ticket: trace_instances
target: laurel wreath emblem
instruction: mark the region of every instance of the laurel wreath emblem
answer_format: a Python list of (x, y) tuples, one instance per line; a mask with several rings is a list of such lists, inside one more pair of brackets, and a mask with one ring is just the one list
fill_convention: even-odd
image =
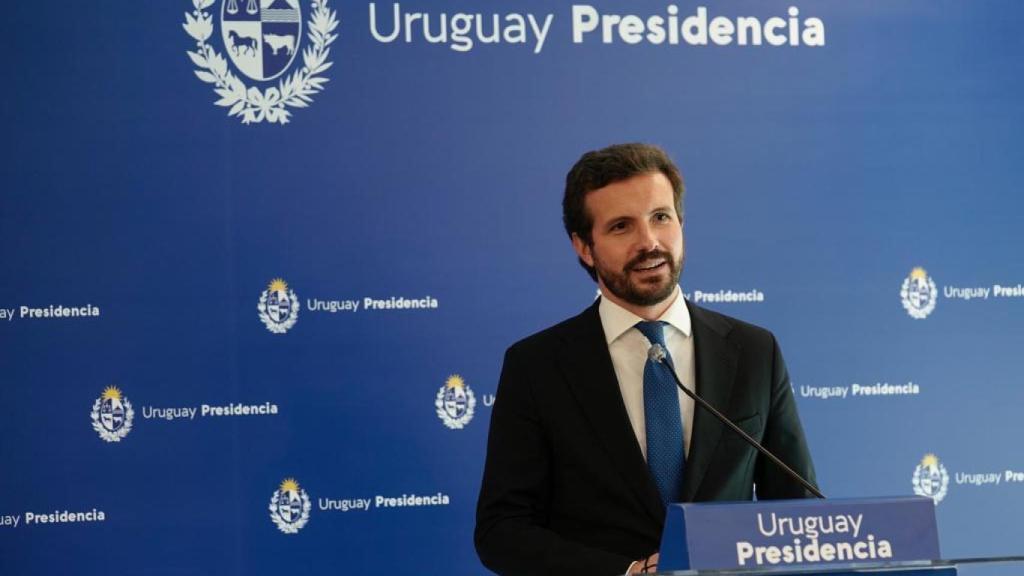
[(277, 501), (279, 494), (279, 490), (273, 493), (269, 507), (270, 517), (279, 530), (287, 534), (295, 534), (308, 523), (311, 507), (311, 502), (305, 490), (301, 490), (299, 493), (303, 503), (302, 512), (299, 519), (292, 523), (288, 522), (281, 517), (277, 508)]
[(463, 429), (470, 421), (474, 416), (476, 404), (476, 400), (472, 390), (466, 387), (467, 403), (466, 412), (460, 417), (456, 418), (449, 414), (445, 408), (444, 403), (444, 398), (446, 386), (442, 386), (435, 398), (435, 402), (436, 414), (442, 421), (446, 427), (454, 430)]
[(273, 333), (282, 334), (286, 332), (295, 325), (301, 305), (294, 291), (289, 289), (288, 295), (291, 303), (288, 319), (281, 323), (275, 323), (267, 312), (267, 304), (269, 291), (262, 292), (257, 308), (259, 312), (259, 317), (268, 330)]
[(334, 64), (327, 60), (331, 45), (338, 37), (333, 33), (338, 25), (336, 11), (327, 9), (327, 0), (313, 0), (307, 35), (312, 46), (305, 48), (302, 54), (304, 66), (264, 91), (254, 86), (250, 87), (229, 70), (226, 58), (207, 43), (213, 32), (212, 14), (205, 10), (214, 4), (216, 0), (193, 0), (194, 11), (185, 13), (184, 29), (196, 42), (197, 50), (186, 52), (198, 69), (193, 71), (200, 80), (214, 85), (214, 92), (221, 97), (214, 104), (229, 108), (228, 116), (241, 116), (243, 124), (264, 122), (287, 124), (291, 116), (290, 108), (306, 108), (312, 101), (311, 96), (321, 91), (329, 79), (321, 75)]
[(912, 279), (907, 277), (902, 284), (900, 293), (902, 304), (906, 312), (914, 319), (924, 319), (933, 312), (936, 306), (938, 293), (937, 288), (934, 282), (931, 278), (927, 278), (928, 294), (928, 300), (920, 307), (915, 306), (910, 297), (911, 283)]
[(931, 498), (937, 506), (944, 498), (948, 493), (949, 476), (945, 467), (940, 464), (938, 470), (940, 477), (939, 485), (937, 488), (933, 485), (931, 491), (927, 491), (922, 484), (922, 477), (925, 467), (921, 465), (916, 467), (912, 478), (912, 483), (915, 495)]
[(103, 425), (100, 419), (100, 413), (102, 398), (98, 398), (94, 403), (90, 416), (92, 421), (92, 426), (102, 439), (108, 442), (118, 442), (126, 436), (131, 431), (134, 412), (130, 402), (125, 398), (122, 402), (125, 408), (125, 416), (123, 425), (119, 430), (115, 431), (107, 430)]

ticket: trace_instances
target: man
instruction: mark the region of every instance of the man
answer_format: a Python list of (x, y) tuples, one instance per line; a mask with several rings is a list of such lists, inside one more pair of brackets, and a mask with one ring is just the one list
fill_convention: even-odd
[[(482, 563), (499, 574), (564, 574), (609, 575), (655, 571), (666, 504), (676, 501), (747, 500), (758, 499), (804, 497), (806, 491), (682, 393), (664, 371), (673, 369), (682, 381), (811, 482), (815, 482), (813, 466), (798, 417), (786, 367), (774, 337), (768, 331), (685, 302), (678, 285), (684, 259), (682, 181), (678, 169), (661, 149), (646, 144), (625, 144), (585, 153), (568, 174), (563, 205), (564, 224), (581, 263), (598, 285), (603, 297), (581, 314), (514, 344), (507, 352), (492, 414), (486, 465), (478, 504), (475, 543)], [(655, 343), (668, 352), (665, 365), (648, 360), (648, 352)]]

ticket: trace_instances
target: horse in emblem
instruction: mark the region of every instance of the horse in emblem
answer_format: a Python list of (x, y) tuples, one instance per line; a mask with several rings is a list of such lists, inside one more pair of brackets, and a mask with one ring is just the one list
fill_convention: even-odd
[(227, 52), (233, 63), (245, 76), (258, 81), (272, 80), (285, 72), (293, 62), (301, 37), (301, 11), (299, 0), (245, 0), (244, 10), (239, 0), (228, 0), (223, 4), (221, 14), (221, 32)]
[(230, 44), (230, 48), (236, 56), (241, 56), (241, 53), (244, 49), (250, 56), (255, 56), (258, 45), (258, 39), (249, 37), (243, 36), (234, 30), (231, 30), (228, 35)]

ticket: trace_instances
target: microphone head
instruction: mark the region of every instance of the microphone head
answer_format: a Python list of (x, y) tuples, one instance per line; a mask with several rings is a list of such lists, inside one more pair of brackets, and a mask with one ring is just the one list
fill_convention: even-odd
[(649, 348), (648, 355), (648, 359), (656, 363), (662, 363), (666, 356), (667, 355), (664, 347), (657, 343), (655, 343)]

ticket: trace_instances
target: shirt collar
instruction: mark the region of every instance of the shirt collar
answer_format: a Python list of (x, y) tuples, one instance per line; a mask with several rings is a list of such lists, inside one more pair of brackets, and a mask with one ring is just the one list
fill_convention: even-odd
[[(607, 343), (609, 345), (644, 319), (625, 309), (607, 298), (602, 297), (599, 306), (599, 312)], [(689, 338), (691, 331), (691, 321), (685, 301), (677, 285), (674, 294), (669, 298), (674, 298), (673, 302), (658, 320), (667, 323)]]

